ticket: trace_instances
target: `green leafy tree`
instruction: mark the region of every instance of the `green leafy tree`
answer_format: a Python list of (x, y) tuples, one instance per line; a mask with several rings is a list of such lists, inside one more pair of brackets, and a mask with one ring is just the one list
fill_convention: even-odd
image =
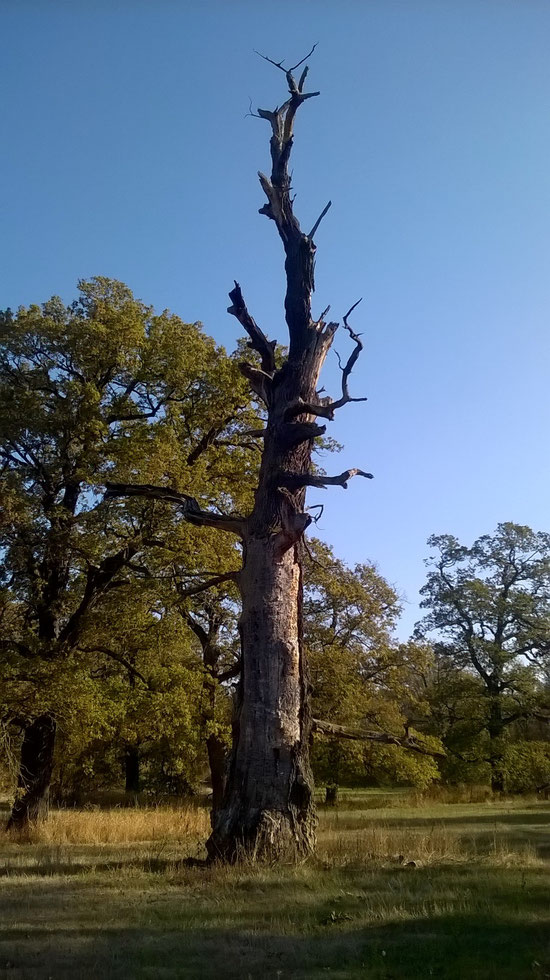
[(309, 658), (313, 691), (314, 726), (319, 734), (315, 738), (313, 756), (314, 772), (329, 784), (329, 797), (335, 795), (337, 785), (342, 782), (364, 781), (367, 776), (378, 781), (405, 781), (423, 785), (438, 776), (437, 764), (429, 753), (439, 751), (439, 742), (422, 737), (412, 726), (409, 717), (421, 714), (418, 700), (410, 683), (412, 674), (425, 666), (427, 650), (415, 644), (398, 644), (392, 635), (401, 609), (397, 595), (372, 564), (363, 563), (351, 568), (335, 557), (329, 546), (313, 539), (305, 566), (304, 632)]
[(85, 657), (88, 677), (92, 678), (103, 709), (104, 725), (63, 725), (62, 746), (54, 773), (56, 792), (66, 798), (78, 798), (83, 792), (119, 786), (123, 771), (126, 790), (131, 800), (143, 789), (159, 794), (182, 793), (192, 789), (203, 772), (205, 760), (202, 695), (202, 664), (193, 638), (174, 605), (166, 606), (156, 580), (136, 581), (122, 591), (113, 591), (90, 620), (82, 636), (80, 651)]
[[(12, 821), (17, 826), (46, 812), (57, 717), (66, 708), (66, 663), (76, 659), (87, 622), (104, 599), (142, 573), (144, 555), (156, 568), (171, 568), (177, 550), (178, 566), (189, 570), (206, 569), (221, 552), (221, 569), (236, 558), (234, 542), (221, 548), (208, 530), (198, 543), (192, 525), (179, 526), (170, 506), (137, 499), (118, 504), (103, 499), (103, 483), (108, 479), (167, 480), (197, 510), (200, 505), (186, 493), (192, 481), (194, 495), (217, 507), (250, 501), (249, 481), (242, 478), (254, 468), (254, 456), (244, 432), (258, 422), (236, 363), (194, 324), (187, 324), (167, 312), (157, 315), (119, 282), (98, 278), (79, 284), (79, 299), (67, 307), (57, 297), (42, 305), (2, 314), (0, 321), (0, 421), (1, 497), (0, 546), (3, 556), (0, 599), (3, 632), (0, 669), (4, 676), (3, 716), (23, 729), (22, 763)], [(216, 442), (227, 445), (224, 454), (215, 453)]]
[(468, 549), (450, 535), (434, 536), (427, 542), (438, 553), (428, 560), (429, 573), (426, 585), (421, 589), (426, 616), (418, 628), (419, 636), (434, 636), (438, 675), (433, 699), (435, 712), (439, 703), (440, 721), (446, 741), (457, 759), (467, 764), (484, 763), (489, 767), (493, 791), (503, 791), (506, 783), (506, 751), (518, 723), (538, 717), (549, 719), (549, 702), (543, 679), (550, 648), (550, 535), (511, 522), (498, 525), (494, 535), (483, 535)]

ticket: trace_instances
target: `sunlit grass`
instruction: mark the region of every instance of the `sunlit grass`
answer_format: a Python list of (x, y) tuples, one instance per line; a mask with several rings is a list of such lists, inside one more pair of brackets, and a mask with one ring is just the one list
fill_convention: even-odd
[(52, 810), (47, 822), (33, 826), (22, 833), (15, 831), (9, 833), (9, 839), (14, 842), (44, 844), (111, 844), (168, 840), (202, 839), (209, 831), (210, 824), (208, 811), (201, 807), (141, 807), (135, 809), (125, 808)]

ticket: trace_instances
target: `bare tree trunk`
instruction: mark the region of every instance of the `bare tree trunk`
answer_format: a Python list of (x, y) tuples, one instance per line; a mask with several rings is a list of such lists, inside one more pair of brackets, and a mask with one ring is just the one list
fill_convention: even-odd
[(38, 717), (25, 729), (21, 752), (21, 759), (17, 793), (7, 828), (23, 829), (30, 824), (43, 821), (47, 818), (49, 809), (49, 794), (53, 765), (56, 725), (55, 719), (48, 713)]
[(243, 662), (231, 763), (223, 806), (214, 813), (213, 833), (208, 843), (209, 856), (235, 860), (241, 853), (277, 858), (284, 855), (309, 854), (314, 848), (316, 823), (313, 802), (313, 783), (308, 757), (310, 722), (307, 675), (301, 640), (301, 566), (297, 544), (276, 561), (272, 542), (253, 539), (247, 542), (245, 567), (243, 573), (243, 608), (241, 626)]

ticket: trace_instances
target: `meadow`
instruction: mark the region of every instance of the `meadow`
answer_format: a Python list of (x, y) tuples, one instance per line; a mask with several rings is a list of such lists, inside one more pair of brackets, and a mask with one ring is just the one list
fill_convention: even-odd
[(268, 978), (365, 977), (385, 980), (408, 978), (550, 978), (550, 803), (534, 799), (467, 802), (424, 801), (408, 794), (344, 792), (338, 809), (320, 809), (318, 858), (297, 866), (265, 867), (244, 860), (237, 868), (197, 866), (185, 859), (201, 859), (209, 824), (207, 809), (199, 806), (125, 809), (120, 807), (54, 811), (47, 826), (23, 840), (5, 835), (0, 844), (0, 979), (10, 980), (82, 977), (129, 978)]

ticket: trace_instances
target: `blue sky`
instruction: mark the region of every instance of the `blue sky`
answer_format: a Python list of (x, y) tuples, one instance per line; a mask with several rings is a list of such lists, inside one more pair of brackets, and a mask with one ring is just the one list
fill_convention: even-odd
[[(370, 400), (342, 411), (330, 431), (346, 448), (325, 466), (335, 473), (354, 465), (374, 472), (375, 478), (311, 497), (326, 504), (319, 531), (348, 562), (372, 559), (406, 599), (400, 634), (407, 636), (415, 620), (428, 534), (452, 532), (467, 543), (505, 519), (549, 530), (549, 489), (550, 133), (550, 4), (545, 0), (287, 0), (221, 2), (6, 0), (0, 2), (4, 87), (2, 178), (1, 307), (40, 302), (55, 293), (72, 300), (78, 278), (100, 274), (124, 280), (141, 299), (202, 323), (217, 340), (232, 348), (239, 325), (224, 312), (234, 277), (241, 282), (249, 308), (266, 332), (284, 342), (282, 257), (273, 225), (256, 212), (263, 202), (255, 171), (268, 167), (268, 125), (246, 115), (250, 101), (266, 108), (284, 100), (284, 76), (254, 54), (253, 48), (293, 62), (319, 41), (310, 63), (310, 86), (322, 92), (299, 113), (294, 158), (296, 213), (308, 229), (330, 197), (333, 204), (318, 233), (316, 312), (330, 303), (335, 318), (363, 295), (353, 323), (363, 334), (366, 350), (352, 378), (352, 390)], [(339, 379), (334, 356), (323, 380), (336, 395)], [(346, 352), (345, 336), (335, 347)]]

